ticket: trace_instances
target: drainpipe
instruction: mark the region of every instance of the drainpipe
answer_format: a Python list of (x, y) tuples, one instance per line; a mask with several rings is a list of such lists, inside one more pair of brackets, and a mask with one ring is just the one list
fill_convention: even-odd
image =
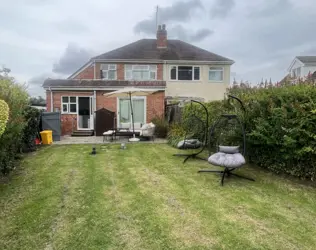
[(94, 90), (93, 101), (93, 111), (92, 109), (93, 113), (93, 120), (94, 122), (93, 121), (94, 128), (94, 132), (96, 129), (96, 112), (95, 114), (96, 108), (96, 90)]

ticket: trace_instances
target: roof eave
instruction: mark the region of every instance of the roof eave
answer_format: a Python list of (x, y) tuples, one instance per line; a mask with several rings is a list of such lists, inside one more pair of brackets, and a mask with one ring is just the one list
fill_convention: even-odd
[(181, 63), (200, 64), (220, 64), (231, 65), (235, 63), (235, 61), (231, 60), (222, 60), (224, 61), (218, 60), (214, 61), (194, 60), (167, 60), (149, 59), (94, 59), (95, 62), (135, 62), (140, 63), (138, 62), (151, 63), (170, 63), (174, 64), (175, 63)]

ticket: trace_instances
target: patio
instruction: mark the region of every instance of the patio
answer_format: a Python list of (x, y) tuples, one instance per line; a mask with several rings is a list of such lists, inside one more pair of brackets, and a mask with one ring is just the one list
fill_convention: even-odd
[[(53, 144), (55, 145), (84, 144), (104, 144), (125, 143), (133, 143), (128, 141), (128, 137), (117, 137), (116, 140), (110, 141), (112, 140), (107, 139), (103, 142), (103, 136), (93, 136), (79, 137), (65, 136), (61, 136), (61, 140), (59, 141), (54, 141)], [(136, 143), (156, 143), (154, 144), (163, 143), (167, 143), (166, 139), (156, 138), (153, 142), (152, 140), (135, 142)]]

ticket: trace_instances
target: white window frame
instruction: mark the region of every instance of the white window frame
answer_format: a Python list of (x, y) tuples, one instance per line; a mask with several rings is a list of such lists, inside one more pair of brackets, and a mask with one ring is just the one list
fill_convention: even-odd
[[(105, 80), (117, 80), (117, 65), (115, 64), (101, 64), (100, 67), (100, 74), (102, 71), (102, 76), (104, 75), (103, 72), (106, 72), (107, 73), (107, 77), (103, 77), (100, 79)], [(110, 71), (114, 71), (115, 73), (115, 78), (113, 79), (109, 79), (109, 73)]]
[[(169, 80), (172, 81), (186, 81), (184, 82), (195, 81), (193, 82), (201, 81), (201, 66), (194, 65), (170, 65), (169, 68)], [(192, 80), (178, 80), (178, 68), (179, 66), (182, 67), (180, 66), (192, 67)], [(171, 76), (171, 71), (175, 66), (176, 68), (176, 79), (172, 79)], [(199, 79), (197, 80), (193, 79), (195, 78), (195, 72), (194, 68), (199, 68)]]
[[(61, 114), (77, 114), (78, 110), (78, 97), (76, 96), (69, 96), (63, 95), (65, 96), (61, 96)], [(70, 112), (70, 104), (76, 104), (76, 112)], [(74, 102), (70, 102), (70, 98), (72, 97), (76, 98), (76, 101)], [(68, 102), (63, 102), (63, 97), (68, 97)], [(67, 109), (66, 113), (64, 110), (63, 112), (63, 106), (66, 105), (67, 105)]]
[[(224, 67), (210, 66), (208, 72), (208, 81), (211, 82), (223, 82), (224, 80)], [(218, 71), (222, 72), (222, 80), (214, 80), (210, 79), (210, 77), (209, 72), (211, 71), (218, 72)], [(214, 68), (213, 70), (211, 69)]]
[[(130, 64), (125, 64), (124, 75), (125, 80), (129, 80), (144, 81), (153, 81), (157, 80), (157, 65), (153, 65), (137, 64), (136, 65)], [(146, 71), (146, 69), (149, 73), (149, 79), (135, 79), (133, 76), (133, 71), (140, 70), (136, 68), (141, 68), (139, 67), (147, 68), (143, 71)], [(152, 79), (151, 77), (151, 73), (155, 73), (155, 78)], [(131, 77), (128, 77), (128, 72), (131, 72)]]

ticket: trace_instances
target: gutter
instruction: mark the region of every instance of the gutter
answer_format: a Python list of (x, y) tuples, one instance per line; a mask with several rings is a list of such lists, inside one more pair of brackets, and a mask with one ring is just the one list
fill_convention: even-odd
[[(102, 88), (98, 87), (86, 88), (82, 88), (64, 87), (52, 87), (44, 88), (45, 90), (49, 89), (50, 90), (60, 90), (64, 91), (66, 90), (71, 91), (75, 90), (82, 91), (96, 91), (100, 90), (101, 91), (106, 91), (113, 90), (113, 91), (122, 89), (127, 86), (121, 86), (123, 87), (111, 88)], [(163, 87), (147, 86), (141, 86), (141, 88), (151, 89), (160, 90), (164, 90), (167, 88)]]
[(124, 63), (128, 62), (143, 63), (155, 63), (174, 64), (180, 63), (183, 64), (207, 64), (225, 64), (231, 65), (235, 63), (236, 62), (232, 60), (226, 61), (204, 61), (186, 60), (144, 60), (126, 59), (94, 59), (94, 62), (120, 62)]

